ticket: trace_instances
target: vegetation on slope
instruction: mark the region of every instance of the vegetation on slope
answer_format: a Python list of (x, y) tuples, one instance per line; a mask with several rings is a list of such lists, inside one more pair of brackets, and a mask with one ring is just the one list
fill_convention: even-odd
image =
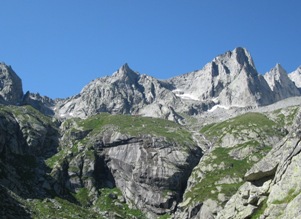
[(175, 141), (184, 144), (189, 144), (193, 143), (191, 135), (186, 129), (174, 122), (167, 120), (156, 118), (144, 117), (140, 116), (120, 115), (113, 115), (106, 113), (102, 113), (84, 120), (79, 121), (78, 125), (82, 127), (86, 130), (93, 130), (94, 133), (103, 131), (109, 126), (114, 126), (118, 131), (122, 133), (127, 134), (134, 136), (145, 135), (152, 135), (157, 136), (164, 137), (171, 141)]
[[(100, 137), (95, 137), (111, 130), (117, 133), (128, 135), (130, 137), (137, 137), (147, 135), (162, 137), (169, 141), (178, 143), (179, 145), (183, 145), (185, 148), (195, 144), (192, 139), (191, 134), (183, 127), (171, 121), (161, 119), (124, 115), (111, 115), (106, 113), (102, 113), (86, 119), (73, 118), (65, 121), (62, 126), (65, 131), (65, 140), (63, 137), (59, 152), (45, 161), (50, 169), (59, 168), (67, 159), (69, 164), (68, 171), (76, 173), (81, 173), (77, 166), (75, 166), (69, 162), (71, 158), (80, 157), (85, 160), (85, 159), (94, 160), (96, 152), (92, 146), (95, 138), (96, 140)], [(97, 200), (95, 200), (95, 197), (90, 197), (89, 192), (86, 188), (79, 188), (74, 194), (75, 199), (79, 202), (81, 206), (92, 209), (97, 212), (106, 212), (110, 216), (114, 215), (120, 218), (145, 218), (141, 211), (129, 207), (128, 203), (112, 197), (123, 197), (117, 188), (101, 188), (98, 193), (99, 193)], [(90, 202), (94, 199), (93, 203)]]
[[(184, 200), (188, 200), (188, 204), (192, 204), (204, 201), (208, 199), (215, 200), (222, 205), (232, 196), (243, 183), (243, 177), (246, 172), (254, 163), (258, 161), (267, 154), (276, 142), (288, 133), (283, 127), (284, 124), (292, 124), (298, 108), (294, 107), (286, 111), (284, 110), (265, 115), (260, 113), (247, 113), (219, 123), (215, 123), (204, 126), (200, 131), (205, 137), (215, 144), (210, 150), (202, 159), (199, 164), (194, 170), (192, 174), (192, 178), (193, 184), (185, 194)], [(284, 115), (280, 112), (286, 112)]]

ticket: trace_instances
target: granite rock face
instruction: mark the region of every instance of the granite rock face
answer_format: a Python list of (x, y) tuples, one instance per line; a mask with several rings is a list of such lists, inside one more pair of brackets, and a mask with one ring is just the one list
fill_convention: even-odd
[(197, 147), (192, 148), (192, 150), (185, 151), (181, 146), (174, 143), (166, 142), (164, 139), (144, 136), (143, 139), (137, 139), (132, 143), (109, 149), (107, 156), (109, 160), (108, 166), (113, 174), (117, 187), (121, 188), (124, 195), (127, 200), (131, 200), (137, 208), (142, 209), (155, 215), (161, 215), (167, 213), (173, 213), (176, 209), (177, 205), (182, 198), (183, 193), (186, 188), (187, 180), (193, 168), (198, 162), (201, 156), (201, 150)]
[(13, 70), (10, 66), (8, 66), (4, 63), (0, 63), (0, 101), (4, 103), (13, 104), (17, 104), (21, 102), (23, 94), (22, 83), (21, 79), (18, 76)]
[[(173, 213), (176, 209), (186, 188), (186, 184), (192, 170), (197, 164), (202, 155), (202, 151), (193, 141), (184, 144), (173, 140), (169, 140), (164, 137), (156, 136), (150, 134), (135, 136), (119, 132), (115, 127), (109, 126), (102, 131), (95, 134), (93, 130), (87, 131), (83, 131), (80, 125), (77, 128), (78, 131), (66, 132), (62, 139), (62, 143), (68, 148), (78, 144), (76, 153), (73, 148), (66, 152), (66, 156), (58, 165), (53, 168), (51, 175), (62, 185), (67, 185), (67, 188), (75, 192), (84, 187), (90, 191), (91, 203), (97, 199), (97, 192), (99, 188), (108, 187), (117, 187), (121, 192), (125, 200), (131, 207), (140, 209), (148, 215), (148, 218), (155, 218), (159, 215), (169, 213)], [(80, 144), (83, 140), (89, 147)]]
[(46, 96), (42, 96), (38, 93), (30, 93), (28, 90), (23, 96), (21, 105), (29, 105), (40, 111), (42, 113), (49, 116), (53, 116), (54, 114), (54, 107), (56, 103), (59, 100), (54, 100)]
[(186, 96), (196, 100), (204, 101), (205, 100), (212, 100), (224, 107), (237, 106), (246, 107), (244, 106), (266, 105), (274, 101), (272, 93), (264, 79), (257, 72), (252, 58), (247, 50), (243, 48), (236, 48), (235, 50), (226, 52), (225, 54), (218, 56), (209, 63), (201, 70), (197, 71), (173, 78), (170, 81), (176, 89), (177, 92), (183, 92), (182, 97)]
[[(41, 186), (48, 183), (46, 171), (44, 167), (43, 160), (54, 155), (57, 151), (59, 134), (56, 125), (48, 118), (29, 106), (14, 106), (1, 106), (0, 110), (0, 180), (1, 194), (0, 213), (1, 217), (6, 218), (20, 217), (21, 218), (32, 218), (30, 210), (23, 200), (34, 198), (43, 198), (47, 197), (47, 191)], [(19, 215), (23, 211), (23, 216)]]
[(293, 81), (298, 88), (301, 88), (301, 66), (299, 66), (296, 70), (288, 74), (289, 78)]
[[(56, 113), (60, 118), (77, 116), (82, 118), (102, 112), (108, 112), (114, 114), (129, 114), (136, 115), (140, 114), (144, 115), (164, 118), (168, 118), (170, 114), (174, 114), (169, 106), (174, 106), (177, 101), (176, 97), (173, 93), (169, 91), (166, 84), (152, 77), (134, 72), (126, 63), (110, 77), (99, 78), (93, 81), (83, 88), (80, 94), (60, 102), (56, 106)], [(151, 110), (144, 110), (144, 106), (149, 106)]]
[[(285, 125), (274, 119), (284, 115), (280, 112), (273, 112), (266, 115), (250, 112), (221, 122), (206, 126), (200, 131), (205, 139), (202, 143), (209, 145), (209, 148), (192, 172), (187, 184), (188, 185), (183, 197), (183, 201), (179, 204), (176, 214), (176, 218), (216, 218), (219, 212), (223, 210), (225, 204), (229, 203), (235, 193), (246, 179), (245, 174), (250, 168), (254, 168), (253, 165), (266, 156), (269, 150), (286, 136), (287, 132), (283, 127)], [(274, 168), (264, 164), (269, 171), (262, 173), (262, 177), (267, 177), (273, 174)], [(298, 107), (294, 107), (286, 110), (291, 115), (295, 115)], [(233, 215), (240, 213), (239, 208)], [(283, 120), (289, 120), (285, 116)]]
[(290, 97), (295, 96), (299, 96), (300, 92), (295, 84), (289, 77), (287, 73), (282, 67), (280, 64), (277, 64), (271, 71), (266, 73), (264, 76), (265, 79), (269, 85), (274, 94), (275, 98), (276, 102), (277, 101)]

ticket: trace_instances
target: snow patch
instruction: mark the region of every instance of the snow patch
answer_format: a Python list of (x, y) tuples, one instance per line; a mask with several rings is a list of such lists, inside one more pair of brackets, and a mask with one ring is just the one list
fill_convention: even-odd
[(219, 108), (226, 109), (226, 110), (230, 109), (230, 107), (221, 105), (217, 105), (213, 106), (210, 110), (209, 108), (208, 112), (212, 112), (218, 109)]
[(233, 107), (241, 108), (245, 107), (241, 105), (236, 105), (226, 106), (217, 104), (217, 105), (214, 106), (210, 109), (206, 111), (208, 112), (212, 112), (218, 109), (219, 108), (228, 110)]
[(219, 101), (217, 97), (213, 98), (212, 97), (212, 101), (215, 103), (218, 103)]
[(184, 91), (183, 91), (179, 89), (176, 89), (172, 91), (176, 96), (182, 98), (182, 99), (191, 100), (198, 100), (200, 99), (196, 96), (192, 94), (188, 94), (186, 93), (185, 95)]

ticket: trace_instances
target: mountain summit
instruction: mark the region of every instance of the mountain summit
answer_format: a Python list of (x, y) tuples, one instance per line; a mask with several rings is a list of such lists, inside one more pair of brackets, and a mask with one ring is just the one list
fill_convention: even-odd
[(284, 99), (293, 96), (299, 96), (300, 94), (299, 90), (298, 89), (294, 83), (288, 76), (287, 72), (284, 69), (280, 64), (276, 64), (276, 66), (264, 75), (264, 77), (272, 91), (274, 92), (275, 98), (276, 101)]
[(192, 96), (201, 101), (205, 101), (212, 100), (219, 104), (223, 107), (240, 106), (240, 107), (251, 106), (266, 105), (274, 101), (271, 94), (271, 91), (262, 76), (257, 73), (253, 60), (247, 50), (243, 48), (237, 48), (232, 51), (229, 51), (224, 54), (220, 55), (215, 58), (202, 69), (197, 71), (173, 78), (169, 81), (179, 91), (181, 91), (187, 95)]
[(301, 67), (300, 65), (297, 69), (297, 70), (294, 71), (289, 74), (288, 73), (289, 78), (293, 81), (298, 88), (301, 88)]
[(120, 80), (122, 80), (126, 82), (134, 82), (139, 76), (139, 74), (135, 72), (131, 69), (127, 63), (126, 63), (120, 67), (116, 72), (114, 72), (112, 76), (117, 79)]

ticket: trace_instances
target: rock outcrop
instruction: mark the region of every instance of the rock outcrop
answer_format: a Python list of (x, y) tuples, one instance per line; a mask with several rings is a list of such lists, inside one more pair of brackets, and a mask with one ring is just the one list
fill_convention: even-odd
[(23, 94), (22, 83), (21, 79), (18, 76), (13, 70), (10, 66), (8, 66), (4, 63), (0, 63), (0, 102), (10, 104), (17, 104), (21, 102)]
[(45, 159), (54, 155), (57, 151), (59, 135), (56, 125), (48, 118), (29, 106), (11, 106), (0, 106), (0, 188), (1, 192), (0, 213), (0, 218), (32, 218), (32, 210), (26, 202), (26, 199), (40, 198), (42, 199), (48, 197), (47, 190), (43, 189), (43, 184), (48, 184), (47, 171), (43, 164)]
[(42, 96), (38, 93), (30, 93), (28, 90), (23, 97), (22, 100), (21, 105), (29, 105), (33, 107), (42, 113), (49, 116), (54, 116), (54, 108), (57, 101), (60, 101), (58, 100), (54, 100), (46, 96)]
[(279, 112), (275, 112), (265, 115), (258, 113), (247, 113), (222, 122), (204, 127), (201, 131), (206, 139), (202, 144), (210, 144), (209, 149), (202, 158), (198, 165), (194, 169), (188, 181), (188, 185), (184, 195), (183, 201), (178, 206), (178, 210), (176, 213), (176, 218), (216, 218), (217, 214), (222, 210), (224, 205), (232, 199), (231, 197), (245, 180), (244, 176), (248, 169), (266, 155), (269, 150), (287, 134), (287, 130), (284, 129), (284, 124), (276, 119), (274, 119), (284, 115), (284, 119), (293, 121), (290, 116), (294, 118), (296, 115), (297, 106), (286, 110), (286, 116)]
[(217, 218), (248, 218), (252, 215), (256, 214), (262, 218), (299, 218), (301, 210), (300, 205), (296, 204), (300, 201), (301, 187), (299, 179), (301, 175), (300, 160), (301, 145), (300, 144), (300, 120), (301, 116), (299, 112), (294, 125), (294, 131), (288, 136), (281, 141), (259, 162), (254, 165), (245, 175), (245, 179), (247, 182), (242, 185), (237, 192), (227, 203), (222, 211), (218, 214)]
[[(173, 213), (176, 209), (178, 204), (181, 200), (186, 187), (187, 180), (193, 168), (197, 165), (202, 154), (201, 149), (190, 140), (186, 142), (185, 138), (180, 140), (166, 138), (163, 131), (162, 136), (154, 135), (150, 133), (144, 135), (142, 129), (138, 136), (131, 135), (118, 131), (118, 125), (98, 127), (104, 129), (99, 132), (89, 129), (85, 130), (81, 124), (83, 123), (77, 123), (77, 131), (67, 132), (62, 140), (67, 148), (71, 146), (70, 152), (66, 152), (66, 158), (59, 162), (61, 164), (54, 167), (51, 175), (62, 185), (67, 185), (67, 188), (75, 192), (82, 188), (86, 188), (90, 191), (91, 203), (97, 199), (97, 192), (99, 188), (108, 187), (117, 187), (121, 192), (126, 201), (131, 207), (140, 209), (148, 215), (148, 218), (153, 218), (168, 213)], [(152, 129), (151, 127), (158, 129), (166, 129), (159, 124), (149, 124), (150, 120), (141, 118), (142, 128)], [(174, 124), (172, 128), (181, 135), (182, 131), (178, 129)], [(115, 119), (114, 115), (103, 119)], [(126, 124), (126, 127), (131, 128), (132, 124)], [(138, 126), (133, 129), (141, 129)], [(122, 120), (127, 118), (118, 117)], [(81, 142), (86, 142), (83, 146)], [(88, 149), (85, 145), (89, 145)]]

